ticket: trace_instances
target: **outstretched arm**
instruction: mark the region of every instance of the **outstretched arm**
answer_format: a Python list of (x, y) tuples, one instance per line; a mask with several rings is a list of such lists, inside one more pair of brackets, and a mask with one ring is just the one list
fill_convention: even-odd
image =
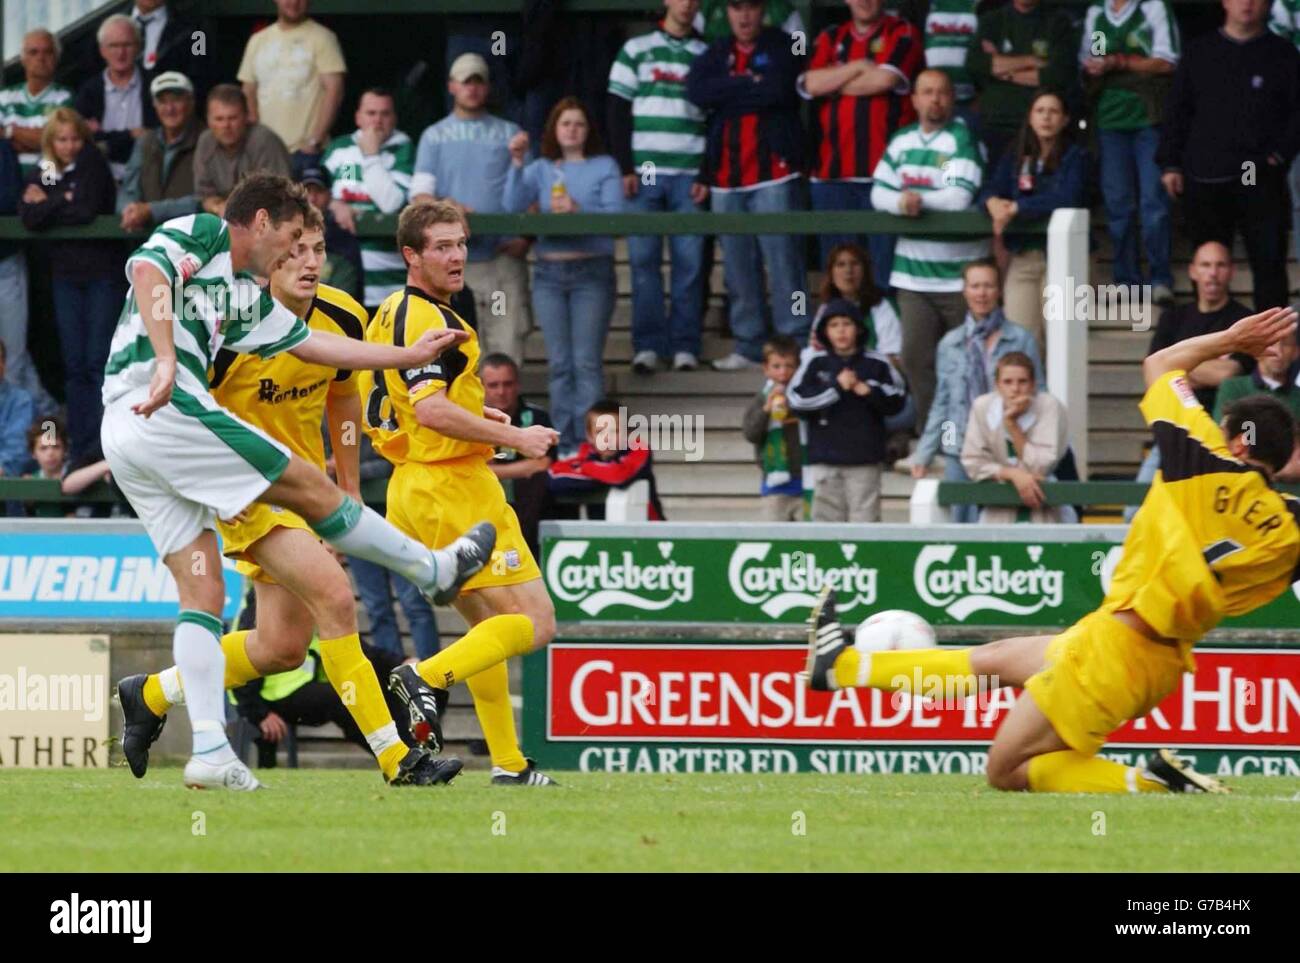
[(1203, 362), (1235, 352), (1259, 356), (1270, 345), (1286, 337), (1295, 337), (1297, 313), (1293, 308), (1277, 307), (1240, 319), (1227, 330), (1194, 337), (1178, 342), (1148, 356), (1143, 363), (1144, 382), (1148, 387), (1169, 371), (1178, 370), (1190, 371)]
[(376, 370), (417, 367), (427, 364), (456, 343), (467, 340), (468, 332), (451, 329), (428, 330), (413, 344), (407, 347), (376, 344), (313, 329), (307, 339), (290, 350), (290, 354), (302, 361), (348, 370)]

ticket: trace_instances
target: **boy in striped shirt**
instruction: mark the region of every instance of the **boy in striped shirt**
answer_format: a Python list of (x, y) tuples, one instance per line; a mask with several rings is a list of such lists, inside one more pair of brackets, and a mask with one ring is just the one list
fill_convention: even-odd
[[(390, 567), (439, 600), (482, 567), (495, 541), (495, 531), (479, 531), (434, 553), (401, 534), (332, 484), (325, 474), (266, 433), (222, 408), (210, 394), (209, 370), (220, 347), (268, 358), (287, 350), (301, 361), (339, 368), (420, 368), (464, 336), (445, 332), (430, 333), (408, 348), (377, 346), (311, 328), (257, 285), (254, 276), (269, 277), (286, 259), (302, 231), (308, 203), (303, 189), (279, 175), (255, 174), (244, 179), (226, 199), (226, 221), (206, 212), (166, 221), (126, 262), (132, 285), (111, 345), (104, 383), (103, 449), (117, 483), (128, 499), (175, 580), (181, 605), (172, 650), (182, 675), (195, 742), (184, 775), (186, 785), (255, 790), (258, 782), (232, 752), (224, 732), (223, 676), (225, 659), (220, 644), (225, 591), (214, 519), (235, 517), (255, 501), (289, 508), (310, 523), (315, 534), (344, 552)], [(447, 773), (431, 773), (429, 782), (451, 779), (460, 764), (448, 762)]]
[[(396, 129), (397, 120), (394, 97), (390, 91), (378, 87), (368, 89), (361, 95), (355, 117), (357, 131), (331, 140), (321, 161), (332, 178), (330, 209), (339, 225), (355, 234), (355, 214), (360, 212), (397, 213), (407, 203), (414, 166), (414, 144), (406, 133)], [(391, 239), (367, 238), (360, 241), (364, 283), (363, 304), (372, 314), (386, 297), (404, 286), (406, 273), (405, 266)]]
[[(631, 211), (698, 211), (710, 192), (701, 174), (706, 145), (705, 113), (687, 98), (685, 85), (692, 61), (708, 47), (691, 26), (700, 0), (664, 0), (665, 15), (654, 31), (626, 41), (611, 67), (608, 86), (608, 126), (613, 153), (623, 174), (623, 186)], [(701, 349), (703, 236), (675, 235), (670, 238), (672, 273), (669, 313), (665, 323), (661, 236), (628, 236), (632, 276), (634, 372), (652, 374), (660, 360), (671, 358), (675, 370), (695, 369)]]
[[(916, 78), (913, 99), (920, 120), (894, 134), (875, 170), (871, 200), (873, 208), (915, 218), (924, 210), (957, 211), (971, 208), (983, 180), (983, 155), (973, 134), (963, 122), (953, 118), (953, 86), (946, 73), (928, 68)], [(935, 388), (934, 352), (942, 335), (963, 322), (966, 309), (962, 294), (962, 268), (967, 262), (988, 256), (988, 240), (950, 239), (920, 235), (898, 237), (890, 283), (895, 288), (904, 332), (902, 361), (916, 400), (918, 426), (925, 424)]]

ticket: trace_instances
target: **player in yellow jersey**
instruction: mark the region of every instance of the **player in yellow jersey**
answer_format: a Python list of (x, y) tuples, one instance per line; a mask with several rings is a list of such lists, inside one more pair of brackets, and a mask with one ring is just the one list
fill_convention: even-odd
[[(472, 517), (485, 517), (497, 527), (497, 543), (488, 566), (467, 582), (454, 604), (472, 628), (464, 637), (416, 666), (400, 666), (390, 677), (390, 688), (409, 706), (412, 733), (433, 751), (442, 749), (440, 718), (451, 686), (464, 680), (469, 687), (492, 758), (494, 784), (545, 785), (553, 782), (524, 757), (517, 742), (505, 660), (550, 642), (555, 632), (555, 610), (515, 515), (488, 464), (496, 446), (514, 448), (527, 457), (542, 457), (557, 443), (557, 433), (547, 426), (513, 427), (507, 414), (484, 405), (484, 388), (478, 376), (479, 342), (472, 330), (469, 339), (422, 368), (361, 373), (361, 391), (366, 427), (378, 452), (396, 465), (388, 488), (387, 519), (396, 528), (433, 549), (448, 544)], [(367, 341), (396, 346), (412, 343), (428, 330), (468, 328), (448, 303), (451, 296), (464, 287), (467, 227), (459, 207), (443, 202), (421, 202), (405, 208), (398, 221), (397, 244), (408, 266), (406, 287), (385, 300), (367, 328)]]
[(1231, 405), (1217, 426), (1198, 402), (1187, 374), (1203, 362), (1239, 352), (1258, 356), (1279, 339), (1295, 337), (1296, 312), (1277, 307), (1240, 320), (1225, 331), (1187, 339), (1149, 356), (1142, 367), (1148, 389), (1140, 405), (1161, 454), (1161, 468), (1129, 528), (1120, 562), (1101, 606), (1059, 635), (1012, 638), (965, 650), (939, 649), (861, 653), (847, 642), (828, 589), (810, 619), (807, 683), (816, 690), (866, 686), (891, 690), (976, 694), (980, 686), (1015, 685), (1026, 689), (996, 733), (988, 759), (988, 782), (998, 789), (1046, 792), (1226, 792), (1216, 780), (1196, 772), (1167, 749), (1154, 753), (1140, 769), (1096, 756), (1109, 735), (1123, 723), (1144, 716), (1177, 687), (1182, 673), (1196, 669), (1191, 648), (1226, 615), (1242, 615), (1273, 600), (1300, 576), (1300, 501), (1271, 488), (1273, 476), (1289, 461), (1296, 444), (1296, 424), (1287, 408), (1269, 396), (1244, 397)]
[[(458, 759), (437, 759), (421, 748), (409, 748), (398, 735), (373, 668), (360, 649), (352, 585), (346, 573), (303, 518), (288, 510), (256, 501), (235, 519), (217, 521), (225, 555), (238, 560), (237, 569), (255, 582), (257, 628), (224, 635), (225, 688), (236, 688), (255, 678), (296, 668), (302, 664), (315, 629), (326, 674), (367, 739), (386, 779), (394, 785), (431, 785), (449, 782), (462, 768)], [(326, 465), (321, 423), (327, 417), (339, 488), (360, 500), (359, 455), (360, 401), (354, 372), (301, 361), (286, 353), (267, 360), (223, 350), (215, 357), (211, 386), (217, 403), (287, 445), (292, 452), (320, 469)], [(366, 310), (344, 291), (318, 283), (325, 256), (324, 225), (320, 213), (311, 208), (291, 256), (270, 277), (271, 294), (311, 328), (363, 341)], [(137, 778), (146, 772), (148, 746), (161, 730), (166, 711), (184, 700), (183, 681), (176, 666), (157, 674), (123, 680), (120, 687), (127, 718), (139, 717), (144, 724), (127, 727), (122, 746)]]

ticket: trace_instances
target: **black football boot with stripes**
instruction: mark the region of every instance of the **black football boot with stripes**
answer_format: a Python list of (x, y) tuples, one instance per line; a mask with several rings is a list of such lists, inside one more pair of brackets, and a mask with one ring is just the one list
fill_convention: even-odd
[(517, 773), (511, 772), (500, 767), (493, 767), (491, 782), (498, 785), (536, 786), (554, 786), (559, 785), (553, 779), (537, 769), (534, 760), (526, 759), (526, 768), (522, 771)]
[(389, 674), (388, 688), (406, 705), (409, 715), (409, 727), (412, 738), (427, 751), (435, 755), (443, 750), (441, 719), (450, 696), (447, 689), (434, 687), (425, 682), (412, 665), (402, 664)]
[(834, 665), (837, 657), (849, 644), (845, 633), (839, 622), (832, 587), (827, 585), (822, 591), (810, 614), (808, 621), (808, 656), (804, 675), (808, 686), (815, 691), (829, 691), (836, 688), (834, 677)]

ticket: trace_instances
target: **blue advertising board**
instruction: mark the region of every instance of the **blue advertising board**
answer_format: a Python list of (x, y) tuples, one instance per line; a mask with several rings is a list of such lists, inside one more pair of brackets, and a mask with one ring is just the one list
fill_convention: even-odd
[[(179, 608), (175, 582), (139, 522), (132, 520), (17, 520), (0, 523), (0, 618), (35, 619), (117, 619), (174, 621)], [(225, 583), (224, 620), (234, 620), (244, 591), (244, 579), (224, 557), (221, 561)]]

